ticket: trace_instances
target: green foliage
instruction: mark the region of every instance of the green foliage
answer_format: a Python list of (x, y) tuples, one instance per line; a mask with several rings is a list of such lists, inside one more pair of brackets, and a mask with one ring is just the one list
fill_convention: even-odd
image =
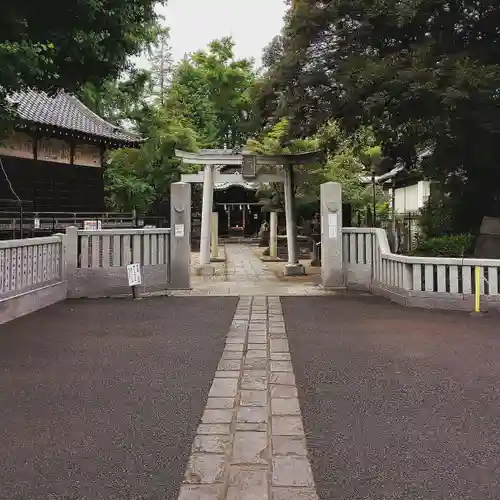
[(128, 56), (138, 54), (145, 44), (153, 39), (156, 16), (154, 9), (155, 0), (112, 0), (92, 1), (70, 0), (55, 3), (3, 0), (0, 21), (0, 68), (0, 123), (5, 124), (11, 117), (5, 97), (13, 92), (30, 87), (48, 91), (64, 88), (69, 91), (76, 91), (87, 81), (99, 86), (106, 79), (115, 78), (126, 68)]
[[(320, 144), (329, 150), (329, 158), (325, 170), (325, 180), (342, 183), (344, 201), (351, 204), (356, 211), (362, 209), (373, 204), (373, 189), (371, 184), (364, 184), (361, 179), (370, 177), (372, 169), (376, 168), (381, 159), (381, 147), (377, 145), (373, 132), (370, 128), (361, 128), (352, 134), (346, 134), (335, 120), (325, 124), (317, 134)], [(386, 196), (381, 187), (376, 185), (376, 203), (382, 203), (386, 200)]]
[(450, 200), (442, 197), (432, 197), (422, 210), (419, 219), (419, 226), (424, 236), (428, 238), (437, 237), (450, 234), (454, 225), (453, 222), (453, 208), (451, 205)]
[(186, 58), (174, 69), (171, 86), (166, 97), (166, 108), (199, 134), (200, 147), (227, 147), (232, 148), (243, 145), (249, 136), (255, 129), (253, 118), (253, 105), (251, 93), (255, 80), (252, 60), (236, 60), (234, 54), (234, 41), (230, 38), (222, 38), (211, 43), (207, 51), (199, 51)]
[(441, 183), (452, 201), (454, 233), (476, 229), (484, 215), (500, 215), (500, 149), (497, 144), (500, 137), (499, 89), (500, 85), (500, 32), (497, 28), (500, 18), (500, 5), (497, 0), (463, 0), (457, 3), (438, 0), (395, 1), (377, 0), (342, 0), (319, 2), (296, 0), (290, 7), (281, 43), (284, 49), (278, 59), (271, 58), (272, 65), (260, 84), (260, 105), (264, 118), (290, 117), (290, 137), (302, 137), (314, 134), (327, 120), (336, 119), (347, 133), (365, 126), (371, 127), (386, 156), (403, 161), (411, 169), (415, 164), (417, 149), (422, 145), (433, 145), (433, 158), (423, 167), (427, 176)]
[(150, 123), (148, 139), (140, 149), (124, 149), (111, 152), (108, 158), (109, 163), (106, 174), (106, 185), (110, 202), (113, 207), (122, 210), (130, 210), (135, 208), (141, 211), (149, 211), (154, 205), (158, 206), (169, 194), (171, 182), (180, 181), (181, 163), (175, 156), (175, 148), (191, 151), (196, 148), (195, 135), (193, 131), (187, 128), (177, 120), (162, 113), (158, 112)]
[(146, 181), (140, 174), (137, 167), (142, 161), (142, 151), (135, 149), (122, 149), (111, 152), (109, 159), (109, 163), (105, 171), (105, 182), (108, 199), (108, 205), (118, 211), (129, 212), (135, 209), (141, 212), (145, 212), (153, 202), (155, 197), (155, 192), (153, 186)]
[(430, 257), (464, 257), (472, 254), (475, 241), (474, 235), (470, 234), (460, 234), (456, 235), (447, 235), (422, 239), (419, 242), (412, 254), (414, 255)]
[(133, 121), (140, 128), (149, 117), (150, 107), (147, 103), (147, 98), (150, 96), (148, 91), (151, 85), (151, 75), (148, 71), (134, 69), (128, 73), (126, 77), (122, 79), (116, 80), (109, 79), (100, 85), (88, 82), (80, 89), (78, 96), (84, 104), (97, 114), (111, 123), (120, 126), (126, 121)]
[[(287, 135), (289, 125), (288, 120), (284, 119), (276, 123), (272, 128), (265, 132), (257, 139), (251, 139), (247, 141), (246, 149), (255, 153), (264, 155), (295, 154), (315, 151), (319, 149), (319, 140), (315, 138), (300, 139), (288, 141), (285, 146), (284, 141)], [(307, 204), (312, 200), (318, 200), (320, 184), (325, 181), (323, 165), (313, 164), (309, 165), (294, 166), (295, 180), (295, 196), (300, 199), (302, 204)], [(268, 186), (263, 186), (258, 192), (259, 198), (264, 201), (265, 209), (284, 209), (284, 201), (283, 184), (272, 183)]]

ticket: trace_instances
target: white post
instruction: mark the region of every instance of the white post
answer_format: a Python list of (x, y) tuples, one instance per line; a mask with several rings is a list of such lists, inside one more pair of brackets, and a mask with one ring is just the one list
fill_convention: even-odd
[(276, 259), (278, 254), (277, 253), (277, 237), (278, 221), (277, 212), (273, 211), (270, 214), (270, 244), (269, 248), (271, 253), (269, 253), (270, 257)]
[(211, 257), (214, 259), (218, 259), (218, 248), (219, 244), (218, 239), (218, 225), (219, 227), (218, 220), (219, 216), (218, 212), (213, 212), (212, 215), (212, 227), (211, 250)]
[(284, 273), (287, 276), (305, 275), (305, 270), (298, 260), (297, 237), (297, 228), (295, 218), (294, 202), (293, 169), (293, 165), (285, 165), (285, 180), (284, 184), (285, 200), (286, 225), (288, 257), (288, 262), (285, 266)]
[(213, 201), (213, 165), (205, 165), (204, 174), (202, 209), (201, 238), (200, 243), (200, 264), (202, 267), (210, 263), (210, 250), (211, 228), (212, 211)]
[(321, 253), (322, 275), (323, 286), (326, 288), (345, 288), (346, 284), (343, 262), (342, 223), (342, 188), (339, 183), (329, 182), (321, 185)]

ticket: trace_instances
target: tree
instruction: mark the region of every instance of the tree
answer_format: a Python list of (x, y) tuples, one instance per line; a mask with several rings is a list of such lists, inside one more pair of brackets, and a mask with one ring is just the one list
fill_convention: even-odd
[(111, 0), (91, 1), (69, 0), (62, 2), (31, 2), (11, 0), (3, 0), (0, 21), (1, 36), (0, 47), (0, 123), (12, 117), (6, 98), (12, 93), (30, 87), (51, 92), (61, 88), (75, 92), (87, 81), (99, 86), (104, 80), (117, 78), (127, 66), (127, 58), (131, 55), (138, 54), (147, 42), (154, 38), (156, 15), (154, 9), (157, 0)]
[[(287, 120), (283, 119), (276, 124), (269, 130), (261, 134), (260, 138), (248, 140), (246, 148), (255, 153), (265, 155), (295, 154), (315, 151), (319, 149), (319, 141), (316, 137), (289, 141), (285, 146), (283, 140), (287, 136), (289, 124)], [(313, 164), (309, 165), (294, 166), (295, 177), (294, 194), (303, 203), (317, 202), (319, 193), (319, 186), (325, 179), (322, 165)], [(267, 186), (262, 186), (258, 192), (259, 196), (269, 208), (275, 208), (284, 209), (284, 198), (283, 185), (279, 183), (272, 183)]]
[(103, 82), (100, 86), (90, 82), (85, 84), (78, 93), (78, 96), (83, 103), (97, 114), (111, 123), (121, 127), (127, 122), (133, 122), (139, 130), (142, 126), (144, 121), (150, 112), (150, 106), (147, 102), (147, 98), (150, 96), (149, 92), (151, 77), (150, 73), (146, 71), (133, 68), (129, 70), (125, 78), (114, 80), (109, 79)]
[(157, 96), (162, 106), (164, 103), (164, 99), (168, 84), (171, 78), (173, 67), (173, 61), (170, 44), (170, 32), (169, 28), (159, 28), (156, 39), (148, 48), (149, 61), (151, 65), (152, 85), (153, 95)]
[(230, 38), (222, 38), (211, 43), (206, 51), (199, 51), (187, 57), (175, 68), (166, 101), (166, 107), (198, 133), (201, 146), (206, 147), (232, 148), (244, 144), (255, 128), (253, 120), (253, 104), (251, 96), (251, 90), (255, 81), (255, 74), (252, 60), (236, 60), (234, 56), (234, 41)]
[(106, 187), (111, 205), (119, 210), (129, 210), (152, 211), (159, 212), (162, 202), (169, 197), (171, 183), (180, 180), (181, 168), (181, 161), (175, 157), (175, 149), (183, 149), (189, 151), (196, 150), (196, 138), (194, 132), (185, 126), (162, 110), (156, 110), (151, 117), (146, 141), (140, 149), (123, 149), (111, 152), (108, 156), (108, 166), (106, 172)]
[(496, 0), (462, 0), (458, 2), (439, 0), (343, 0), (316, 2), (309, 0), (297, 0), (291, 11), (284, 33), (284, 52), (278, 63), (268, 72), (261, 96), (261, 103), (266, 115), (277, 113), (290, 117), (292, 136), (310, 135), (329, 119), (338, 119), (343, 129), (349, 132), (363, 126), (371, 127), (385, 154), (396, 160), (401, 159), (410, 169), (415, 165), (417, 148), (432, 144), (435, 155), (425, 166), (425, 173), (443, 184), (454, 205), (453, 227), (456, 232), (476, 230), (483, 215), (500, 215), (500, 151), (497, 145), (500, 135), (499, 93), (500, 81), (500, 33), (497, 27), (500, 20), (500, 6)]

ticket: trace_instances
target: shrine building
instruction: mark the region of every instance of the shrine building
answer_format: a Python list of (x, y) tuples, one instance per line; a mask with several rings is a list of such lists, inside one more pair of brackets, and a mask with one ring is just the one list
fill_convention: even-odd
[(16, 202), (18, 196), (28, 212), (50, 212), (65, 213), (74, 212), (97, 213), (105, 211), (104, 170), (104, 153), (109, 149), (140, 146), (143, 141), (140, 136), (109, 123), (98, 116), (72, 95), (62, 92), (52, 95), (32, 90), (11, 95), (8, 100), (18, 114), (14, 133), (4, 140), (0, 140), (0, 158), (3, 168), (0, 172), (0, 200)]

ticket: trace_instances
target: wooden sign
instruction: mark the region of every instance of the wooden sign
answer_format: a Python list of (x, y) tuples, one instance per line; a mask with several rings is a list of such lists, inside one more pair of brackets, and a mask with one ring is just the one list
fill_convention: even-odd
[(99, 146), (87, 144), (76, 144), (74, 152), (74, 164), (77, 165), (86, 166), (101, 167), (101, 152)]
[(45, 161), (69, 164), (71, 163), (71, 151), (70, 144), (63, 140), (51, 138), (43, 138), (38, 141), (38, 160)]
[(27, 134), (20, 132), (16, 132), (10, 137), (4, 140), (0, 140), (0, 154), (23, 158), (34, 159), (34, 139)]

